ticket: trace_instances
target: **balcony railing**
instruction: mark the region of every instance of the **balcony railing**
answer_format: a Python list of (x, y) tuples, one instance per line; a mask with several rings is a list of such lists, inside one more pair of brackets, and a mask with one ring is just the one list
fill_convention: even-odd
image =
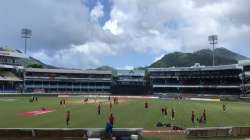
[(110, 89), (110, 86), (72, 86), (56, 85), (25, 85), (26, 88), (39, 88), (43, 89), (44, 88), (49, 89), (53, 88), (54, 89)]
[(35, 79), (39, 80), (43, 79), (41, 80), (49, 80), (47, 81), (56, 80), (72, 80), (87, 81), (99, 81), (97, 80), (102, 81), (110, 81), (113, 79), (109, 78), (79, 78), (65, 77), (41, 77), (29, 76), (25, 76), (25, 80), (35, 80)]
[(240, 88), (240, 85), (153, 85), (153, 88)]

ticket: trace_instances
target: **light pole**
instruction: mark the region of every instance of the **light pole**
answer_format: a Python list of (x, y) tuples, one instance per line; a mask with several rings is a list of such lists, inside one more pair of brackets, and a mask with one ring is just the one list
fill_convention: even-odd
[[(21, 37), (24, 38), (25, 44), (25, 46), (24, 51), (26, 57), (27, 47), (27, 39), (31, 38), (32, 34), (32, 30), (27, 28), (23, 28), (21, 31)], [(23, 86), (22, 93), (24, 93), (26, 91), (25, 88), (26, 87), (25, 82), (25, 78), (26, 72), (25, 71), (26, 63), (26, 59), (25, 57), (24, 63), (23, 78), (24, 79), (23, 82)]]
[(208, 36), (209, 45), (210, 44), (214, 45), (213, 46), (212, 55), (213, 53), (213, 66), (215, 66), (215, 56), (214, 52), (215, 44), (218, 44), (218, 36), (216, 35), (212, 35)]
[(24, 38), (25, 43), (25, 47), (24, 52), (26, 56), (27, 46), (27, 39), (31, 38), (32, 34), (32, 30), (27, 28), (23, 28), (21, 31), (21, 37)]

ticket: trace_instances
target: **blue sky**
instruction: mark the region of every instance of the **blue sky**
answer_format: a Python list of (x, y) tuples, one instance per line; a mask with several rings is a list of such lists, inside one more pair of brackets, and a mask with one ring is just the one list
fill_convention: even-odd
[(33, 35), (31, 39), (28, 43), (28, 55), (36, 58), (46, 63), (60, 67), (88, 69), (104, 65), (109, 65), (118, 68), (130, 68), (149, 65), (166, 54), (176, 51), (191, 52), (210, 47), (207, 40), (208, 35), (216, 33), (219, 37), (219, 43), (216, 47), (224, 47), (241, 54), (250, 57), (250, 15), (249, 0), (165, 0), (69, 0), (9, 0), (7, 1), (0, 1), (0, 18), (2, 19), (0, 23), (0, 45), (23, 50), (24, 46), (24, 42), (20, 37), (20, 31), (23, 27), (32, 29)]

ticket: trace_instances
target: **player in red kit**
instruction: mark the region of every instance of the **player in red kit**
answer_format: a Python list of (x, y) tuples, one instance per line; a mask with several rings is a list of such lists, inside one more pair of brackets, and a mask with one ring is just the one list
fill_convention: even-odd
[(167, 116), (167, 115), (168, 110), (166, 106), (164, 109), (164, 115)]
[(113, 103), (116, 104), (116, 97), (113, 97)]
[(148, 103), (149, 102), (145, 101), (144, 106), (145, 109), (148, 109)]
[(203, 117), (204, 123), (206, 123), (207, 117), (205, 108), (203, 112)]
[(112, 125), (113, 127), (115, 119), (112, 113), (111, 113), (109, 117), (109, 121)]
[(164, 114), (165, 110), (166, 109), (162, 108), (161, 109), (162, 116)]
[(99, 102), (97, 109), (97, 112), (99, 116), (101, 112), (101, 106)]
[(66, 116), (66, 126), (69, 127), (70, 117), (70, 111), (67, 111)]
[(195, 122), (195, 113), (196, 112), (192, 111), (191, 119), (193, 126)]
[(171, 115), (171, 119), (174, 120), (175, 120), (175, 111), (173, 107), (172, 109), (171, 113), (172, 111)]

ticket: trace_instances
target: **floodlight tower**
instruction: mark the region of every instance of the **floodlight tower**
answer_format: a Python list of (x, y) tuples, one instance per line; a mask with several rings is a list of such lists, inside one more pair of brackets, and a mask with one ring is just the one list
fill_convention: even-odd
[(216, 35), (212, 35), (208, 36), (209, 45), (210, 44), (214, 45), (213, 46), (212, 55), (213, 53), (213, 66), (215, 66), (215, 56), (214, 52), (215, 44), (218, 44), (218, 36)]
[(21, 31), (21, 37), (24, 38), (25, 44), (25, 49), (24, 50), (26, 56), (27, 46), (27, 39), (31, 38), (32, 34), (32, 30), (27, 28), (23, 28)]
[[(32, 30), (27, 28), (23, 28), (22, 30), (21, 28), (21, 38), (24, 38), (25, 43), (25, 47), (24, 52), (26, 57), (27, 47), (27, 39), (31, 38), (32, 34)], [(25, 91), (25, 69), (23, 71), (23, 79), (24, 77), (23, 84), (22, 93), (26, 92)], [(24, 65), (24, 69), (26, 66), (26, 59), (23, 61), (25, 61)]]

